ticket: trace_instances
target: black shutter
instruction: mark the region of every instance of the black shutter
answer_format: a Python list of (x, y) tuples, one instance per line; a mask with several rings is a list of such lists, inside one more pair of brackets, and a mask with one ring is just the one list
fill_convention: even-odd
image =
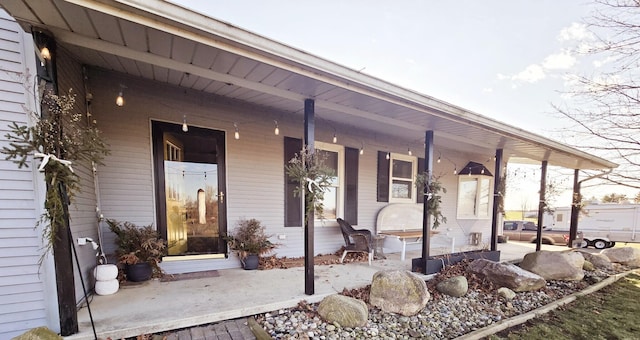
[[(420, 174), (424, 173), (425, 169), (425, 159), (423, 158), (418, 158), (418, 174)], [(423, 189), (421, 188), (417, 188), (417, 203), (422, 203), (424, 202), (424, 198)]]
[[(294, 190), (299, 184), (294, 181), (287, 175), (285, 170), (285, 227), (300, 227), (302, 223), (302, 198), (294, 196)], [(284, 137), (284, 165), (286, 166), (291, 159), (295, 157), (296, 153), (300, 153), (302, 149), (302, 140), (300, 139), (288, 137)]]
[(344, 216), (344, 220), (353, 225), (358, 225), (358, 178), (359, 156), (359, 149), (345, 147), (345, 200), (344, 207), (345, 211)]
[(389, 177), (390, 161), (387, 157), (387, 152), (378, 151), (377, 174), (377, 202), (389, 202)]

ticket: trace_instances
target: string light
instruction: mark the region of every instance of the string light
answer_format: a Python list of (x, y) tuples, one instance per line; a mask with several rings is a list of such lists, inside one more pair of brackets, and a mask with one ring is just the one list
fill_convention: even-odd
[(386, 157), (387, 160), (390, 160), (390, 152), (387, 152)]
[(359, 154), (362, 155), (364, 154), (364, 145), (362, 144), (360, 149)]
[(336, 133), (334, 132), (332, 141), (334, 144), (337, 143), (338, 140), (337, 137)]
[(457, 175), (458, 171), (457, 173), (457, 167), (454, 167), (454, 169), (453, 174), (456, 175)]
[(234, 136), (235, 139), (238, 140), (240, 139), (239, 129), (236, 122), (234, 122), (233, 125), (235, 129)]
[(280, 132), (277, 120), (274, 120), (275, 126), (274, 133), (276, 136), (279, 135)]
[(116, 105), (120, 107), (121, 107), (124, 105), (125, 101), (124, 102), (123, 91), (127, 87), (121, 84), (120, 85), (120, 90), (118, 95), (116, 99)]
[(183, 115), (183, 119), (182, 130), (184, 132), (188, 132), (188, 126), (186, 120), (186, 115)]
[(408, 148), (408, 155), (411, 156), (412, 156), (412, 152), (410, 148)]
[(45, 45), (41, 50), (40, 53), (41, 57), (46, 60), (50, 60), (51, 58), (51, 54), (49, 50)]

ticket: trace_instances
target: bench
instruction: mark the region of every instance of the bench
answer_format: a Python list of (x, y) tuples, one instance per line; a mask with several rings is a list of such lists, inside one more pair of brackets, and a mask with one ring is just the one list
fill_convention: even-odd
[[(421, 244), (423, 235), (422, 225), (423, 221), (423, 208), (422, 204), (407, 204), (398, 203), (387, 205), (378, 212), (376, 227), (377, 234), (383, 236), (398, 239), (401, 243), (401, 260), (404, 261), (406, 257), (406, 251), (407, 245), (416, 244)], [(432, 231), (430, 235), (437, 235), (437, 231)]]

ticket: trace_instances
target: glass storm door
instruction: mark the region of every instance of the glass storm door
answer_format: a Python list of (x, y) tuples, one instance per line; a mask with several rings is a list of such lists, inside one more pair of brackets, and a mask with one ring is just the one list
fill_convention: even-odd
[(221, 237), (226, 231), (224, 169), (224, 132), (193, 127), (189, 127), (189, 132), (183, 132), (180, 125), (157, 122), (153, 122), (154, 155), (158, 211), (159, 230), (167, 239), (169, 256), (224, 254), (226, 249)]

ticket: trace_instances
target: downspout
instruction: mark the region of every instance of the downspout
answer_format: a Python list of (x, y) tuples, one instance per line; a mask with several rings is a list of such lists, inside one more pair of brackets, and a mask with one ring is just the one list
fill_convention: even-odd
[[(573, 241), (577, 238), (578, 219), (580, 211), (581, 196), (580, 192), (581, 184), (587, 181), (605, 176), (611, 173), (614, 169), (610, 169), (607, 171), (597, 175), (591, 176), (580, 181), (578, 181), (579, 173), (579, 169), (574, 169), (574, 180), (573, 197), (571, 209), (569, 240), (567, 246), (571, 248), (573, 247)], [(634, 230), (635, 233), (635, 227)]]

